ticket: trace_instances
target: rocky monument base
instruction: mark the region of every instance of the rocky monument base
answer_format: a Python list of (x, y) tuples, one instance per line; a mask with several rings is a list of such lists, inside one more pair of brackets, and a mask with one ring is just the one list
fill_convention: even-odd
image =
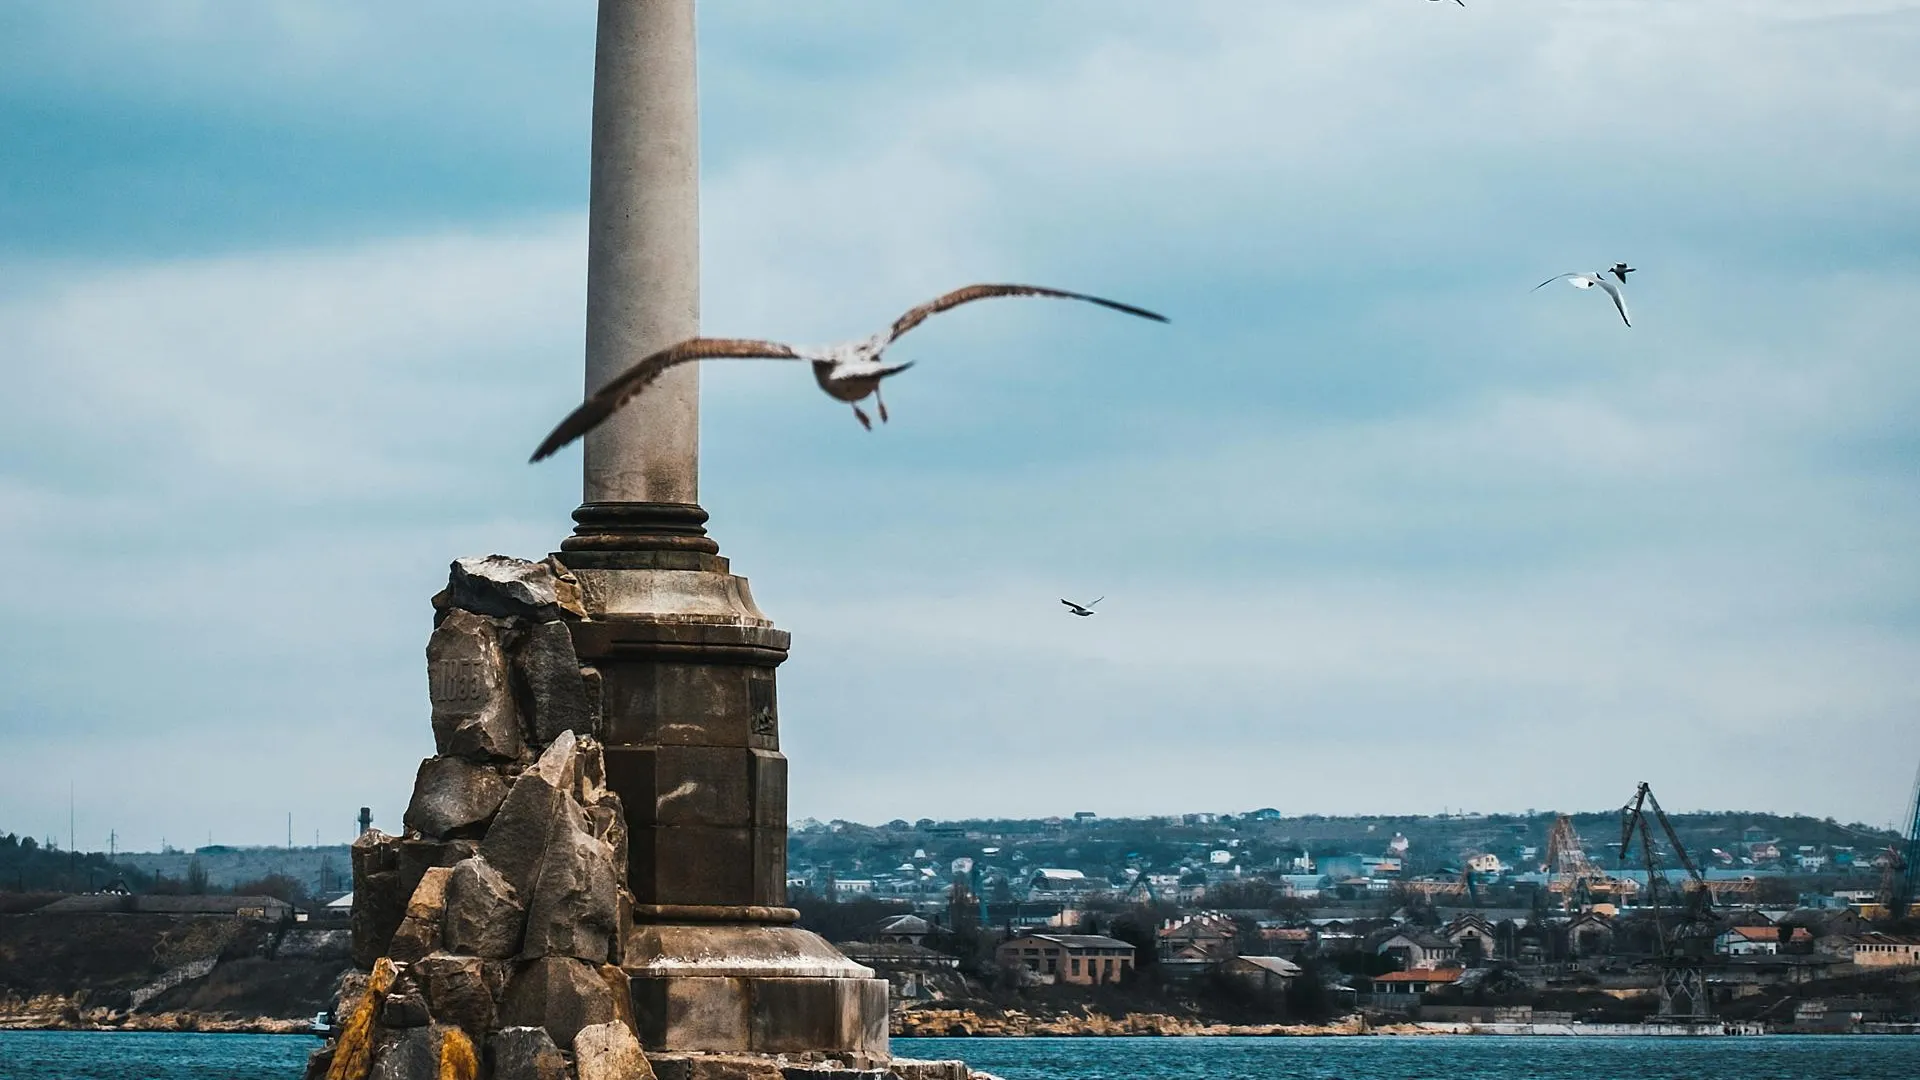
[[(355, 970), (341, 984), (333, 1037), (308, 1064), (311, 1080), (450, 1078), (510, 1080), (738, 1080), (853, 1070), (905, 1080), (967, 1080), (963, 1063), (898, 1061), (887, 1056), (886, 984), (809, 932), (793, 927), (784, 906), (637, 904), (631, 870), (657, 877), (670, 826), (646, 824), (637, 845), (619, 789), (648, 793), (657, 777), (631, 777), (636, 760), (659, 758), (658, 747), (604, 746), (603, 679), (575, 650), (576, 634), (595, 638), (576, 577), (555, 558), (541, 563), (491, 556), (454, 562), (448, 588), (434, 599), (436, 626), (427, 648), (435, 755), (421, 763), (400, 837), (369, 830), (353, 845)], [(777, 837), (783, 847), (764, 864), (784, 874), (784, 760), (772, 742), (751, 761), (779, 760), (777, 819), (751, 831), (762, 844)], [(640, 820), (651, 824), (664, 799), (651, 795)], [(692, 830), (694, 845), (677, 858), (702, 860), (701, 834)], [(601, 640), (599, 650), (619, 664), (620, 643)], [(684, 780), (659, 795), (697, 790)]]

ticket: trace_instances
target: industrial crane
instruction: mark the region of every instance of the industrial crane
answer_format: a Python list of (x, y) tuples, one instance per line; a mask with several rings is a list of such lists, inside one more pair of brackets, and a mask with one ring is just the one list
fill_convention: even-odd
[(1920, 775), (1916, 775), (1915, 788), (1904, 820), (1906, 829), (1903, 839), (1891, 848), (1886, 882), (1883, 888), (1885, 909), (1890, 920), (1900, 922), (1908, 918), (1917, 893), (1920, 889)]
[[(1624, 866), (1637, 836), (1648, 881), (1648, 899), (1652, 902), (1655, 934), (1659, 945), (1661, 969), (1660, 1010), (1661, 1016), (1700, 1021), (1711, 1017), (1711, 1005), (1704, 982), (1703, 961), (1711, 947), (1712, 895), (1702, 874), (1684, 848), (1647, 782), (1641, 782), (1633, 800), (1622, 809), (1621, 861)], [(1648, 810), (1666, 836), (1675, 858), (1691, 877), (1677, 906), (1672, 926), (1668, 925), (1661, 897), (1672, 889), (1659, 866)]]

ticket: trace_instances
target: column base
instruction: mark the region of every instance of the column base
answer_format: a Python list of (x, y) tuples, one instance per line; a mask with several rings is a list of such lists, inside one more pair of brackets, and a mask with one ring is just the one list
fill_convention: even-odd
[(739, 924), (644, 924), (634, 926), (627, 937), (624, 967), (630, 979), (634, 1019), (640, 1039), (650, 1051), (679, 1052), (787, 1054), (841, 1050), (883, 1059), (888, 1055), (888, 984), (870, 969), (849, 960), (816, 934), (790, 926)]

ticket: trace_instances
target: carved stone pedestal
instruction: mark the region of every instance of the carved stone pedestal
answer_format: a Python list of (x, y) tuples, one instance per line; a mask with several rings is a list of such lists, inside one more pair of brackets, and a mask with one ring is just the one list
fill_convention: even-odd
[(588, 617), (572, 626), (579, 661), (598, 672), (599, 734), (605, 749), (607, 786), (619, 795), (626, 812), (628, 879), (634, 902), (623, 950), (638, 1034), (649, 1050), (778, 1053), (845, 1051), (884, 1056), (887, 1050), (887, 983), (794, 924), (799, 914), (786, 906), (786, 759), (780, 752), (775, 668), (786, 658), (789, 638), (754, 606), (746, 580), (734, 575), (703, 527), (707, 514), (691, 504), (589, 503), (574, 513), (579, 526), (556, 557), (578, 578)]

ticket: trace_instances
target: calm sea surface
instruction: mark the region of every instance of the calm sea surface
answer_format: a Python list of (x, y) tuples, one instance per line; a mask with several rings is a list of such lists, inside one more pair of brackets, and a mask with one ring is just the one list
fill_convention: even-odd
[[(916, 1058), (958, 1058), (1010, 1080), (1491, 1080), (1900, 1080), (1920, 1075), (1920, 1037), (1766, 1037), (1688, 1039), (1464, 1037), (1269, 1039), (895, 1039), (895, 1053)], [(320, 1043), (309, 1037), (139, 1033), (0, 1032), (0, 1080), (291, 1080), (300, 1076), (308, 1053)]]

